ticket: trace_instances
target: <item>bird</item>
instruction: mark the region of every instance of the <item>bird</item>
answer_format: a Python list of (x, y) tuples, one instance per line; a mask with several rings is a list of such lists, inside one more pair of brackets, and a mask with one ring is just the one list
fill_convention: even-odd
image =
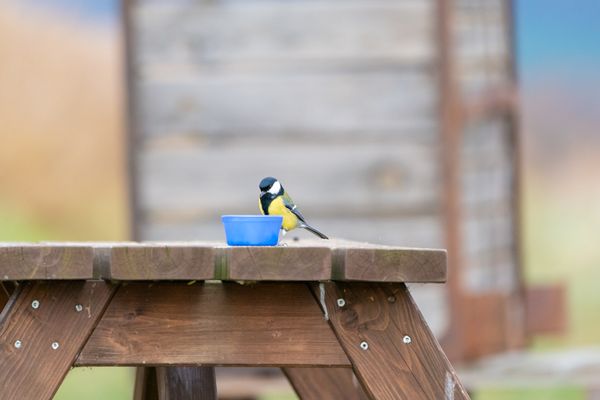
[(259, 185), (260, 192), (259, 203), (260, 212), (264, 215), (279, 215), (283, 216), (282, 227), (282, 235), (291, 230), (297, 228), (303, 228), (314, 234), (322, 239), (329, 239), (328, 237), (307, 223), (305, 218), (294, 203), (292, 199), (277, 179), (272, 177), (267, 177), (262, 179)]

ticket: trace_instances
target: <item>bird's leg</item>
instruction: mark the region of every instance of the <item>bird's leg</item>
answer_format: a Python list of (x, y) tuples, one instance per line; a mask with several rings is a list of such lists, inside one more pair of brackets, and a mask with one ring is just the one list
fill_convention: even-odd
[[(281, 228), (280, 232), (282, 237), (282, 240), (283, 238), (287, 232), (285, 229)], [(287, 246), (287, 243), (280, 243), (277, 245), (285, 247)]]

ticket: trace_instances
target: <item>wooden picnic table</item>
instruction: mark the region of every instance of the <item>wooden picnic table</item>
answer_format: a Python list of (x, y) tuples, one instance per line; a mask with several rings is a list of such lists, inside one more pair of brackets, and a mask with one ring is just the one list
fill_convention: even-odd
[(135, 399), (216, 399), (214, 366), (280, 366), (301, 399), (465, 399), (469, 398), (406, 288), (405, 282), (444, 282), (446, 278), (446, 254), (445, 250), (402, 248), (332, 240), (291, 242), (288, 246), (266, 247), (229, 247), (221, 243), (194, 242), (144, 243), (0, 243), (0, 278), (5, 305), (0, 317), (0, 399), (51, 399), (72, 366), (138, 366), (135, 394)]

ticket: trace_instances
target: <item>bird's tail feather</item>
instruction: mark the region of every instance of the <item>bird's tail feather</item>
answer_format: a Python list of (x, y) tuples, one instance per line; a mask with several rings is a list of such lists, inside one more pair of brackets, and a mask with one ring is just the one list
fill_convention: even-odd
[(329, 239), (328, 237), (316, 229), (306, 224), (302, 224), (301, 227), (305, 229), (314, 234), (322, 239)]

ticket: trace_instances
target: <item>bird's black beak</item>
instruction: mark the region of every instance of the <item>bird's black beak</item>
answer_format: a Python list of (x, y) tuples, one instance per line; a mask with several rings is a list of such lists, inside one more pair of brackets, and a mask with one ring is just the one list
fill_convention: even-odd
[(268, 192), (264, 191), (261, 191), (260, 196), (261, 197), (262, 197)]

